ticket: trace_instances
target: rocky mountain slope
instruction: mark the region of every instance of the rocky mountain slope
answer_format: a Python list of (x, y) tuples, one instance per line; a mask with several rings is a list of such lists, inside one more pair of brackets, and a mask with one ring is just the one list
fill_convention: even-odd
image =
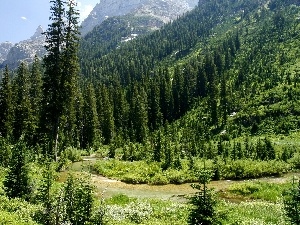
[(102, 23), (106, 18), (114, 16), (120, 16), (130, 14), (137, 16), (149, 16), (165, 23), (175, 19), (180, 15), (190, 10), (196, 6), (199, 0), (101, 0), (94, 8), (88, 17), (83, 21), (82, 26), (82, 35), (86, 34), (90, 31), (96, 26)]
[[(11, 43), (4, 44), (6, 43), (4, 43), (0, 44), (0, 62), (2, 66), (7, 65), (11, 68), (15, 68), (19, 65), (20, 61), (24, 61), (30, 63), (32, 62), (35, 56), (42, 57), (45, 53), (44, 44), (45, 46), (45, 36), (41, 34), (43, 33), (43, 29), (40, 25), (36, 30), (34, 34), (28, 39), (20, 42), (14, 45), (13, 47)], [(1, 48), (2, 45), (7, 46), (6, 51), (3, 51), (4, 53), (7, 52), (7, 54), (1, 54), (2, 53)], [(2, 57), (2, 63), (1, 61), (1, 55)]]
[(13, 46), (14, 45), (10, 42), (2, 42), (4, 43), (0, 43), (0, 64), (3, 63), (4, 59), (5, 61), (7, 57), (7, 55), (9, 51)]

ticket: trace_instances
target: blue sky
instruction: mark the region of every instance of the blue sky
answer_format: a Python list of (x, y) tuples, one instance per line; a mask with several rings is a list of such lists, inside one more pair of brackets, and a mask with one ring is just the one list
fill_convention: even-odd
[[(9, 41), (15, 43), (30, 38), (34, 33), (37, 27), (40, 25), (45, 29), (47, 28), (49, 23), (50, 9), (50, 0), (1, 0), (0, 11), (0, 27), (1, 31), (0, 36), (0, 43), (2, 42)], [(99, 0), (77, 0), (79, 10), (81, 14), (81, 20), (88, 16), (88, 15), (95, 5), (101, 1)]]

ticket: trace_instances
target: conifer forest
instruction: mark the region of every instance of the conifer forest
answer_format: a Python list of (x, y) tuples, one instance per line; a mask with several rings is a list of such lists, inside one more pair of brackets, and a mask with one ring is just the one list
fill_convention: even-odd
[(300, 0), (200, 0), (197, 7), (156, 30), (144, 32), (135, 39), (127, 42), (121, 42), (122, 38), (131, 34), (133, 28), (128, 26), (128, 21), (135, 25), (140, 18), (128, 16), (110, 17), (84, 36), (80, 36), (79, 13), (74, 0), (50, 0), (50, 22), (44, 34), (46, 38), (46, 55), (42, 58), (35, 57), (32, 64), (21, 62), (16, 70), (6, 66), (0, 70), (0, 224), (25, 225), (110, 225), (116, 224), (175, 225), (253, 224), (267, 225), (300, 224)]

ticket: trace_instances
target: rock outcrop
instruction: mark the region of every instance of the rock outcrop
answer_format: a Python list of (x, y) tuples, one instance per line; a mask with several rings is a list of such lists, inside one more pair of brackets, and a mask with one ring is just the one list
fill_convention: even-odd
[(13, 46), (14, 45), (10, 42), (3, 42), (5, 43), (0, 43), (0, 64), (1, 64), (5, 61), (10, 50)]
[[(10, 47), (9, 51), (7, 53), (5, 58), (3, 58), (2, 65), (7, 65), (12, 69), (17, 67), (20, 63), (22, 61), (29, 63), (33, 62), (35, 55), (39, 56), (37, 57), (42, 57), (46, 52), (44, 47), (45, 43), (45, 36), (41, 33), (43, 33), (43, 29), (40, 25), (36, 30), (33, 36), (32, 36), (28, 39), (20, 42)], [(2, 45), (1, 43), (0, 46)]]
[(124, 15), (131, 14), (138, 16), (142, 15), (145, 16), (147, 15), (160, 20), (165, 23), (175, 19), (180, 15), (190, 10), (196, 6), (199, 0), (101, 0), (94, 8), (90, 14), (82, 23), (82, 27), (81, 32), (83, 36), (93, 29), (96, 26), (102, 23), (106, 18), (114, 16), (120, 16)]

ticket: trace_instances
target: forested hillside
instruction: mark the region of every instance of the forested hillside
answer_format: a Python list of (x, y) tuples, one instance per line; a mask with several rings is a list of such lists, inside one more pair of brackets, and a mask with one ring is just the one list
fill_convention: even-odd
[[(232, 1), (207, 2), (203, 1), (200, 7), (166, 26), (162, 29), (145, 37), (113, 47), (116, 49), (107, 54), (106, 47), (93, 48), (94, 42), (84, 42), (82, 51), (81, 68), (83, 76), (92, 81), (97, 91), (99, 83), (108, 89), (114, 119), (111, 124), (111, 133), (119, 134), (120, 128), (131, 141), (143, 142), (147, 140), (148, 134), (164, 125), (180, 118), (193, 108), (193, 111), (181, 119), (188, 128), (208, 126), (209, 136), (213, 137), (221, 131), (226, 129), (226, 136), (235, 137), (260, 133), (279, 134), (297, 130), (299, 126), (297, 118), (299, 111), (297, 107), (297, 78), (299, 71), (297, 58), (298, 50), (299, 12), (295, 2), (284, 2), (244, 1), (240, 2)], [(88, 35), (97, 37), (99, 29)], [(123, 97), (115, 98), (117, 92)], [(122, 126), (117, 117), (122, 117)], [(205, 122), (199, 118), (207, 118)]]
[[(0, 196), (5, 200), (3, 204), (22, 204), (22, 208), (33, 207), (25, 216), (28, 223), (53, 224), (68, 221), (72, 224), (103, 224), (105, 209), (95, 203), (92, 196), (92, 188), (87, 180), (70, 175), (63, 184), (56, 183), (55, 173), (68, 168), (69, 163), (82, 159), (81, 155), (95, 154), (98, 159), (91, 167), (97, 174), (131, 183), (164, 184), (178, 184), (198, 181), (202, 170), (209, 170), (209, 177), (215, 180), (255, 178), (282, 174), (300, 169), (299, 130), (300, 126), (300, 6), (297, 0), (282, 1), (278, 0), (200, 0), (198, 7), (158, 30), (151, 31), (141, 25), (140, 18), (127, 16), (108, 19), (83, 38), (79, 39), (77, 14), (72, 1), (63, 2), (59, 0), (52, 2), (55, 13), (51, 14), (53, 21), (46, 32), (47, 40), (46, 49), (48, 53), (41, 63), (37, 57), (31, 66), (21, 63), (16, 72), (7, 67), (2, 72), (0, 95), (0, 165), (9, 169), (0, 169)], [(16, 210), (9, 211), (0, 205), (0, 211), (17, 221)], [(205, 193), (207, 180), (199, 179)], [(16, 196), (27, 202), (12, 202)], [(224, 224), (232, 224), (229, 217), (224, 219)], [(34, 174), (39, 168), (44, 174)]]

